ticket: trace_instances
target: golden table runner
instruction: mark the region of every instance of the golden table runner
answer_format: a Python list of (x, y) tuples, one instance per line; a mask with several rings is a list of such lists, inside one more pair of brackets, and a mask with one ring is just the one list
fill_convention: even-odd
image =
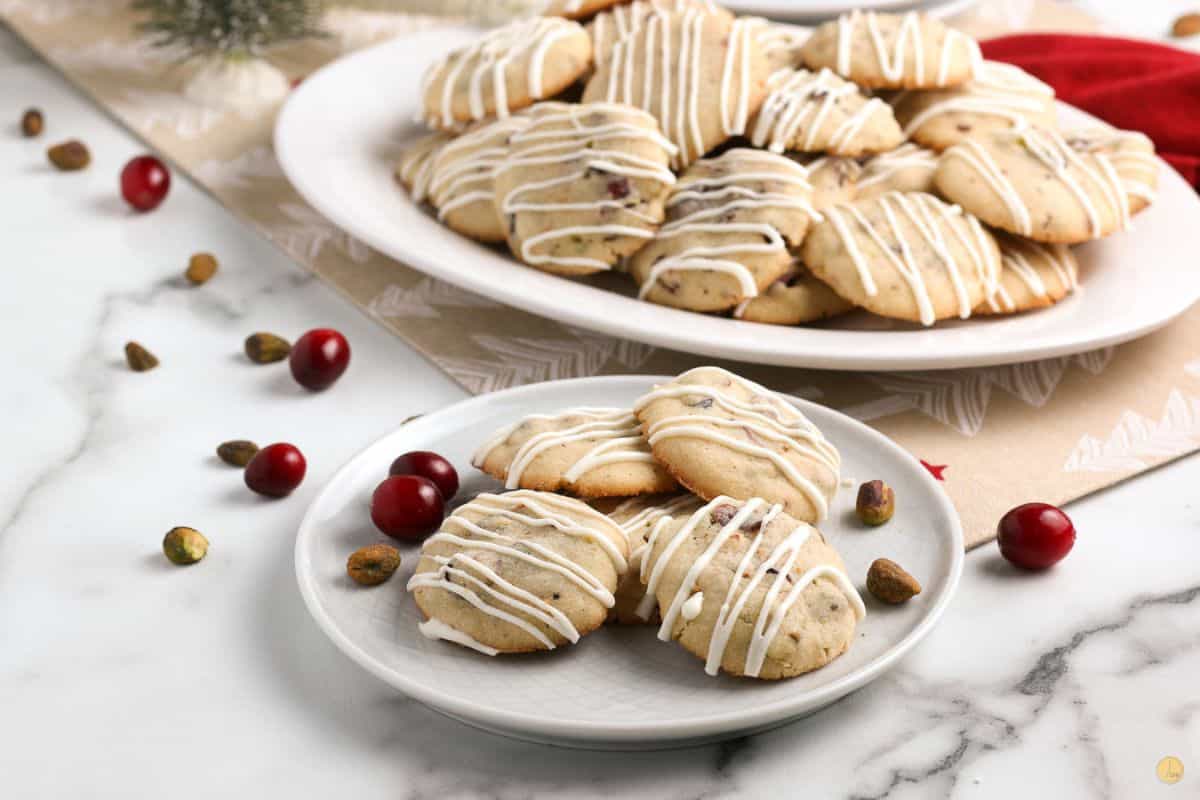
[[(254, 113), (215, 110), (190, 103), (179, 93), (187, 73), (137, 35), (125, 0), (0, 0), (0, 13), (20, 36), (87, 93), (263, 234), (445, 370), (468, 390), (477, 393), (551, 379), (618, 373), (674, 373), (709, 360), (578, 330), (488, 301), (427, 277), (375, 252), (333, 227), (298, 197), (280, 171), (269, 144), (275, 109)], [(1017, 503), (1034, 500), (1061, 504), (1200, 448), (1200, 307), (1162, 332), (1114, 349), (1020, 365), (941, 372), (852, 374), (740, 365), (729, 366), (776, 389), (819, 401), (865, 420), (906, 447), (939, 475), (962, 517), (970, 546), (990, 540), (1000, 514)], [(290, 76), (302, 77), (333, 58), (350, 43), (444, 23), (435, 18), (364, 14), (329, 40), (290, 46), (271, 57)], [(1033, 13), (1034, 27), (1078, 30), (1092, 27), (1086, 17), (1052, 3), (1039, 1)], [(1003, 20), (982, 10), (955, 23), (980, 36), (1003, 32)]]

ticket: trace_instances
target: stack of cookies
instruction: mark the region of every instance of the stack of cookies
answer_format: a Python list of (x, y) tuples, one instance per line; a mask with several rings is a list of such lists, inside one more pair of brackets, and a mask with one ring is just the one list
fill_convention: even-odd
[(857, 309), (930, 326), (941, 319), (1024, 312), (1053, 305), (1076, 288), (1079, 275), (1070, 246), (1122, 231), (1154, 198), (1159, 163), (1147, 136), (1108, 128), (1059, 130), (1052, 89), (1015, 66), (982, 60), (976, 41), (924, 15), (853, 12), (812, 30), (733, 15), (709, 0), (574, 1), (551, 4), (560, 15), (518, 21), (445, 56), (427, 71), (422, 91), (423, 118), (433, 132), (405, 152), (396, 173), (416, 201), (428, 203), (447, 226), (480, 242), (505, 243), (515, 257), (533, 268), (568, 277), (616, 269), (628, 275), (645, 302), (783, 326), (809, 323)]
[(528, 416), (495, 433), (474, 455), (473, 465), (502, 482), (507, 492), (481, 494), (456, 510), (425, 544), (409, 588), (425, 617), (422, 633), (491, 655), (549, 650), (575, 642), (607, 622), (658, 624), (659, 639), (676, 641), (705, 662), (705, 671), (769, 679), (793, 677), (825, 665), (848, 649), (865, 608), (837, 552), (813, 525), (825, 518), (839, 483), (839, 452), (793, 404), (752, 382), (714, 366), (688, 371), (640, 398), (632, 408), (578, 408)]

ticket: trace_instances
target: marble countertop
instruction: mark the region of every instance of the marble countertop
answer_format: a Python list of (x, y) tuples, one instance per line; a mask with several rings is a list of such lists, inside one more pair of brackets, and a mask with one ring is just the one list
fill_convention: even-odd
[[(94, 164), (83, 174), (58, 174), (44, 163), (45, 140), (25, 141), (11, 124), (0, 137), (6, 290), (0, 294), (0, 328), (7, 364), (0, 392), (0, 621), (0, 795), (16, 798), (242, 797), (452, 798), (629, 797), (981, 798), (1036, 797), (1160, 798), (1200, 797), (1200, 459), (1184, 460), (1069, 507), (1081, 536), (1073, 556), (1047, 575), (1016, 575), (990, 546), (969, 554), (959, 596), (934, 634), (888, 675), (819, 714), (769, 733), (710, 747), (665, 752), (589, 753), (531, 745), (475, 731), (409, 701), (352, 664), (319, 632), (300, 601), (291, 566), (294, 532), (307, 504), (340, 463), (409, 415), (445, 406), (464, 396), (448, 379), (182, 180), (158, 212), (136, 217), (126, 212), (115, 190), (119, 168), (140, 146), (0, 30), (0, 92), (11, 119), (32, 104), (46, 110), (49, 138), (79, 135), (93, 148)], [(240, 354), (241, 340), (255, 329), (294, 335), (318, 324), (340, 328), (355, 347), (351, 372), (334, 390), (313, 397), (296, 388), (284, 370), (253, 367)], [(295, 495), (283, 501), (259, 501), (211, 454), (217, 441), (241, 437), (295, 441), (309, 457), (309, 477)], [(199, 527), (213, 543), (202, 567), (182, 571), (165, 563), (159, 548), (163, 533), (175, 524)], [(223, 263), (219, 277), (199, 291), (177, 280), (189, 254), (211, 249)], [(136, 375), (123, 366), (122, 345), (136, 338), (162, 358), (159, 370)], [(1173, 787), (1157, 780), (1156, 765), (1166, 755), (1181, 759), (1186, 773)]]

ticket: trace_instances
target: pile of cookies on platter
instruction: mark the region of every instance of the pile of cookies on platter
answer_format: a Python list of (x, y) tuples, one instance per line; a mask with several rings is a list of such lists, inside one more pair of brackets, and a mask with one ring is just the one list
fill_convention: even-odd
[(504, 483), (506, 492), (481, 494), (458, 508), (422, 546), (420, 561), (408, 586), (426, 620), (419, 625), (426, 637), (449, 641), (489, 655), (543, 651), (574, 643), (607, 622), (658, 624), (658, 638), (677, 641), (705, 663), (705, 671), (766, 679), (794, 677), (829, 663), (849, 647), (866, 609), (837, 552), (813, 525), (825, 518), (839, 483), (839, 452), (795, 406), (759, 385), (719, 368), (701, 366), (651, 390), (630, 408), (578, 408), (528, 416), (496, 432), (473, 456), (473, 465)]
[(514, 256), (531, 267), (569, 277), (617, 269), (637, 284), (639, 297), (652, 303), (768, 323), (798, 325), (861, 308), (878, 315), (930, 325), (947, 318), (1016, 313), (1053, 305), (1077, 287), (1077, 264), (1069, 246), (1122, 231), (1154, 198), (1159, 168), (1152, 143), (1142, 134), (1101, 127), (1059, 131), (1053, 89), (1014, 66), (983, 60), (976, 41), (922, 14), (850, 13), (812, 30), (734, 15), (708, 0), (577, 0), (553, 5), (562, 14), (515, 22), (439, 59), (423, 77), (423, 121), (435, 131), (404, 152), (396, 173), (415, 201), (429, 203), (445, 225), (479, 242), (506, 243)]

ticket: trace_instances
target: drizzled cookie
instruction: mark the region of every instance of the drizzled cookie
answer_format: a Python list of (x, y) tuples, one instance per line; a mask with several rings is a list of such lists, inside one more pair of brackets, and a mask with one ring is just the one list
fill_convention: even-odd
[(1111, 152), (1102, 146), (1092, 147), (1090, 141), (1076, 140), (1074, 145), (1060, 132), (1028, 125), (968, 138), (944, 152), (934, 179), (939, 192), (992, 226), (1042, 242), (1074, 243), (1099, 238), (1128, 227), (1131, 213), (1129, 197)]
[(959, 87), (950, 89), (902, 92), (891, 100), (896, 117), (904, 130), (904, 135), (919, 144), (940, 152), (970, 136), (1030, 123), (1053, 128), (1057, 120), (1054, 89), (1015, 66), (999, 62), (983, 61), (979, 66), (973, 79)]
[(1001, 255), (1001, 273), (995, 292), (975, 310), (975, 314), (988, 315), (1011, 314), (1047, 307), (1058, 302), (1078, 287), (1078, 268), (1076, 258), (1069, 247), (1059, 244), (1044, 244), (1002, 233), (996, 236)]
[(857, 184), (862, 172), (862, 167), (856, 159), (839, 156), (818, 156), (799, 154), (789, 155), (807, 168), (810, 183), (813, 187), (812, 204), (817, 211), (834, 204), (850, 202), (855, 199), (857, 192)]
[(771, 74), (783, 69), (799, 68), (803, 62), (802, 52), (804, 45), (813, 33), (813, 28), (796, 25), (761, 20), (761, 24), (755, 34), (755, 42), (766, 57)]
[(675, 147), (659, 133), (655, 120), (645, 112), (627, 106), (599, 103), (572, 105), (553, 103), (530, 111), (530, 125), (511, 137), (509, 155), (493, 174), (496, 198), (510, 250), (525, 263), (549, 272), (566, 275), (581, 275), (606, 270), (650, 241), (663, 219), (663, 202), (676, 177), (667, 166)]
[(493, 117), (502, 118), (541, 99), (552, 97), (568, 87), (588, 70), (591, 64), (592, 50), (590, 38), (580, 24), (560, 18), (549, 17), (518, 21), (487, 33), (473, 44), (450, 52), (432, 64), (424, 75), (422, 87), (423, 116), (429, 127), (450, 131), (459, 130), (467, 123)]
[(733, 149), (716, 158), (700, 160), (681, 176), (667, 203), (667, 221), (651, 243), (632, 257), (627, 269), (640, 286), (639, 296), (651, 302), (702, 311), (717, 311), (731, 308), (755, 295), (787, 272), (792, 260), (789, 249), (800, 244), (814, 211), (810, 205), (811, 190), (804, 167), (782, 156), (748, 149)]
[(856, 199), (869, 199), (892, 191), (907, 192), (932, 192), (934, 187), (934, 176), (938, 162), (938, 154), (910, 142), (891, 151), (879, 154), (866, 161), (856, 183)]
[(866, 12), (855, 10), (818, 27), (803, 49), (805, 63), (812, 69), (827, 68), (863, 87), (874, 89), (927, 89), (959, 86), (972, 78), (977, 63), (981, 58), (978, 44), (970, 37), (946, 26), (937, 20), (916, 12), (901, 14)]
[(423, 203), (428, 199), (430, 182), (432, 178), (434, 160), (441, 148), (454, 137), (441, 132), (435, 132), (421, 137), (403, 151), (394, 171), (395, 177), (409, 193), (415, 203)]
[(932, 324), (937, 320), (957, 316), (966, 319), (979, 304), (994, 293), (999, 274), (1000, 260), (996, 242), (975, 217), (928, 194), (891, 192), (867, 200), (826, 208), (824, 221), (813, 227), (802, 248), (804, 264), (847, 301), (883, 316)]
[(419, 627), (426, 637), (452, 642), (489, 655), (550, 650), (573, 642), (602, 625), (614, 603), (613, 593), (627, 568), (628, 542), (620, 528), (606, 516), (577, 500), (543, 492), (519, 491), (502, 494), (482, 494), (457, 509), (422, 546), (420, 561), (407, 587), (426, 619)]
[(684, 487), (707, 500), (723, 494), (742, 499), (760, 497), (783, 506), (795, 518), (815, 522), (827, 517), (829, 504), (838, 484), (840, 457), (836, 449), (795, 406), (757, 384), (717, 367), (701, 367), (686, 372), (637, 400), (634, 409), (655, 456)]
[(796, 263), (790, 272), (775, 282), (764, 292), (738, 305), (733, 312), (734, 319), (778, 325), (798, 325), (827, 319), (851, 311), (854, 306), (842, 298), (827, 285), (813, 277), (801, 264)]
[(500, 430), (477, 450), (472, 459), (473, 465), (505, 483), (506, 487), (568, 492), (583, 497), (618, 497), (672, 491), (676, 486), (674, 479), (654, 460), (637, 420), (628, 409), (583, 407), (552, 414), (533, 414)]
[[(690, 494), (672, 495), (644, 495), (627, 499), (608, 512), (609, 517), (618, 524), (628, 538), (630, 550), (629, 569), (622, 578), (615, 593), (615, 604), (610, 614), (610, 619), (623, 624), (640, 624), (659, 621), (657, 606), (643, 608), (642, 601), (645, 595), (645, 587), (641, 579), (641, 565), (650, 535), (658, 522), (667, 517), (689, 516), (703, 505), (704, 501)], [(643, 610), (647, 616), (642, 616), (638, 609)]]
[(865, 606), (845, 571), (841, 558), (817, 529), (786, 514), (782, 507), (757, 498), (741, 501), (720, 495), (688, 516), (663, 517), (652, 527), (640, 575), (647, 588), (642, 611), (656, 604), (662, 619), (658, 636), (665, 641), (674, 640), (705, 662), (705, 672), (770, 679), (790, 678), (821, 667), (843, 653), (851, 644), (858, 621), (865, 617)]
[(735, 135), (745, 132), (748, 120), (762, 102), (769, 70), (766, 58), (753, 41), (758, 21), (740, 18), (733, 20), (694, 7), (681, 12), (652, 11), (634, 33), (616, 42), (606, 63), (601, 65), (585, 87), (583, 102), (605, 101), (630, 105), (646, 110), (657, 119), (663, 133), (679, 148), (671, 165), (680, 170)]
[(1160, 161), (1155, 154), (1154, 144), (1144, 133), (1133, 131), (1124, 131), (1106, 126), (1073, 131), (1066, 137), (1068, 145), (1078, 153), (1102, 153), (1116, 172), (1127, 195), (1131, 215), (1143, 210), (1153, 202), (1156, 196)]
[(629, 3), (614, 6), (610, 10), (597, 14), (586, 27), (593, 44), (594, 63), (598, 69), (609, 61), (614, 45), (619, 41), (641, 29), (646, 19), (656, 12), (681, 12), (691, 9), (717, 15), (731, 22), (733, 15), (710, 0), (635, 0)]
[(529, 117), (525, 114), (518, 114), (504, 119), (491, 121), (441, 146), (433, 160), (428, 188), (431, 203), (438, 210), (438, 218), (452, 229), (479, 241), (500, 242), (505, 241), (505, 230), (495, 201), (494, 174), (509, 153), (511, 137), (529, 125)]
[(544, 16), (559, 16), (574, 20), (586, 18), (592, 15), (610, 8), (624, 1), (622, 0), (547, 0), (542, 12)]
[(782, 70), (771, 75), (767, 85), (768, 94), (749, 128), (749, 137), (755, 146), (781, 153), (785, 151), (816, 152), (853, 157), (890, 150), (904, 140), (890, 107), (879, 98), (867, 98), (856, 85), (840, 78), (828, 69), (813, 72), (802, 70)]

